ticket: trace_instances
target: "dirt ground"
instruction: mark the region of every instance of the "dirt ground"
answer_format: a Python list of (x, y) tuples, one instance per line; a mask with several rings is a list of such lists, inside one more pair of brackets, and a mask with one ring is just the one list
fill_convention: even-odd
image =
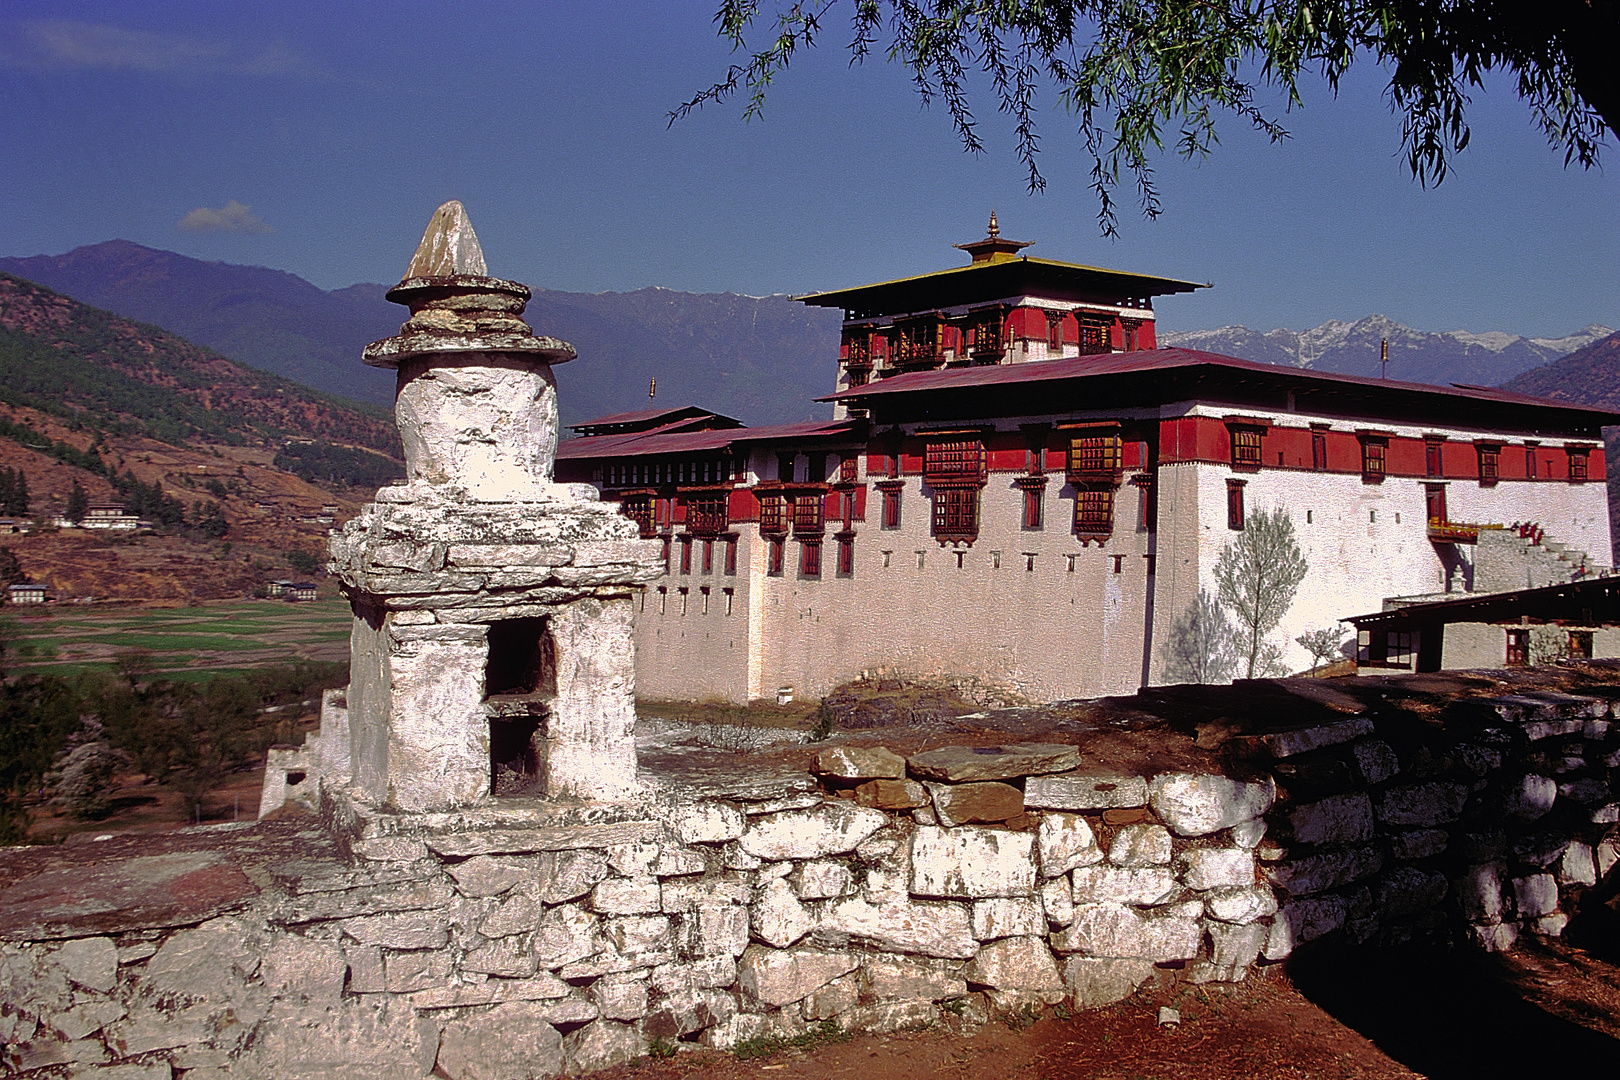
[(194, 820), (177, 792), (139, 776), (120, 778), (124, 781), (111, 798), (110, 812), (100, 820), (78, 821), (40, 802), (37, 798), (24, 800), (30, 814), (28, 842), (38, 844), (58, 843), (76, 835), (131, 834), (161, 833), (196, 824), (208, 825), (257, 819), (265, 769), (262, 765), (230, 775), (225, 783), (204, 795), (200, 820)]
[[(1236, 1080), (1252, 1078), (1428, 1078), (1450, 1080), (1533, 1076), (1608, 1077), (1620, 1071), (1620, 969), (1584, 950), (1554, 941), (1503, 959), (1419, 949), (1381, 953), (1321, 953), (1255, 972), (1242, 985), (1197, 987), (1166, 982), (1113, 1007), (1076, 1014), (1050, 1009), (1039, 1020), (997, 1019), (976, 1028), (949, 1017), (931, 1030), (782, 1047), (759, 1058), (701, 1050), (641, 1061), (601, 1075), (606, 1080), (748, 1080), (851, 1076), (866, 1080), (913, 1080), (936, 1076), (962, 1080)], [(1161, 1005), (1179, 1010), (1181, 1023), (1162, 1027), (1158, 1021)]]

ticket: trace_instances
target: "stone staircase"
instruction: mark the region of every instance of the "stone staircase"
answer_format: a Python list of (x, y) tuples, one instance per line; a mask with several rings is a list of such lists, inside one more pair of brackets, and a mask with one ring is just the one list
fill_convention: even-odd
[(1472, 592), (1512, 591), (1564, 583), (1595, 576), (1607, 576), (1614, 572), (1612, 567), (1601, 565), (1586, 552), (1548, 537), (1538, 524), (1526, 522), (1499, 529), (1481, 530), (1476, 548)]

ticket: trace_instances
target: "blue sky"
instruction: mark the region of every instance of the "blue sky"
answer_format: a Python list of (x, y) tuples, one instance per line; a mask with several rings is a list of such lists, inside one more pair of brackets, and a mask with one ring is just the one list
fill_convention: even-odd
[(1304, 327), (1378, 312), (1417, 327), (1559, 335), (1596, 321), (1620, 327), (1620, 236), (1614, 176), (1564, 168), (1503, 80), (1474, 99), (1474, 141), (1439, 190), (1422, 190), (1399, 157), (1399, 121), (1384, 107), (1379, 70), (1358, 71), (1335, 99), (1321, 88), (1284, 121), (1295, 137), (1278, 148), (1231, 122), (1214, 157), (1195, 167), (1168, 156), (1159, 169), (1165, 212), (1155, 223), (1124, 213), (1118, 241), (1099, 236), (1083, 157), (1063, 113), (1050, 111), (1043, 122), (1046, 193), (1027, 195), (1006, 122), (980, 97), (987, 155), (963, 154), (942, 109), (921, 109), (902, 72), (878, 60), (848, 69), (840, 24), (775, 87), (762, 120), (744, 124), (738, 105), (712, 107), (667, 129), (666, 112), (721, 73), (730, 58), (704, 2), (310, 3), (57, 3), (16, 0), (0, 9), (0, 175), (9, 205), (0, 225), (0, 255), (52, 254), (117, 237), (202, 258), (283, 268), (326, 288), (398, 278), (434, 206), (451, 197), (466, 202), (494, 273), (554, 290), (603, 291), (649, 286), (762, 294), (831, 289), (958, 264), (949, 244), (978, 238), (993, 207), (1008, 237), (1038, 242), (1029, 254), (1215, 282), (1215, 289), (1160, 303), (1161, 327)]

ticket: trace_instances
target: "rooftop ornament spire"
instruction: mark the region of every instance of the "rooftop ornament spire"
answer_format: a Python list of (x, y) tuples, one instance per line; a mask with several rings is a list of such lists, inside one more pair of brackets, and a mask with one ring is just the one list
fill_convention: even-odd
[(1030, 246), (1032, 242), (1021, 242), (1001, 239), (996, 213), (991, 210), (987, 234), (984, 239), (966, 244), (956, 244), (952, 246), (969, 253), (974, 264), (1003, 262), (1012, 260), (1020, 249)]

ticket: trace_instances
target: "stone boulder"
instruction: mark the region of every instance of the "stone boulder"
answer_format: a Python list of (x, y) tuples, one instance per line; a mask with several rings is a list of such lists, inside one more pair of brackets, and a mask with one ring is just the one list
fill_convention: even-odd
[(840, 803), (828, 803), (812, 809), (786, 811), (765, 815), (753, 821), (738, 842), (743, 851), (757, 858), (769, 860), (811, 859), (850, 852), (890, 822), (888, 816), (877, 810)]
[(1079, 749), (1072, 745), (1030, 743), (983, 747), (946, 747), (917, 754), (908, 759), (910, 772), (921, 779), (956, 783), (1003, 780), (1069, 771), (1079, 764)]
[(923, 826), (912, 836), (910, 892), (920, 897), (971, 898), (1029, 896), (1035, 886), (1033, 852), (1035, 837), (1029, 833), (970, 827), (949, 829)]
[(1215, 775), (1174, 773), (1154, 777), (1149, 786), (1149, 802), (1154, 812), (1177, 835), (1188, 837), (1204, 836), (1261, 816), (1270, 808), (1275, 798), (1275, 784), (1268, 778), (1258, 783), (1246, 783)]
[(837, 746), (824, 749), (818, 754), (813, 772), (821, 776), (839, 780), (856, 781), (879, 779), (903, 779), (906, 774), (906, 759), (884, 747)]
[(536, 1014), (544, 1010), (539, 1003), (520, 1002), (498, 1005), (490, 1011), (447, 1024), (441, 1034), (436, 1069), (451, 1080), (540, 1080), (561, 1074), (566, 1066), (561, 1034)]
[(1040, 937), (1021, 936), (999, 939), (983, 946), (963, 973), (968, 983), (995, 989), (1063, 993), (1064, 984), (1051, 951)]
[(1000, 823), (1022, 815), (1024, 811), (1023, 793), (1011, 785), (993, 781), (955, 784), (931, 783), (926, 784), (939, 824), (948, 827), (974, 823)]
[(752, 945), (747, 948), (738, 964), (738, 985), (745, 996), (766, 1006), (778, 1007), (798, 1002), (817, 990), (860, 966), (858, 958), (850, 952), (804, 948), (785, 950)]

